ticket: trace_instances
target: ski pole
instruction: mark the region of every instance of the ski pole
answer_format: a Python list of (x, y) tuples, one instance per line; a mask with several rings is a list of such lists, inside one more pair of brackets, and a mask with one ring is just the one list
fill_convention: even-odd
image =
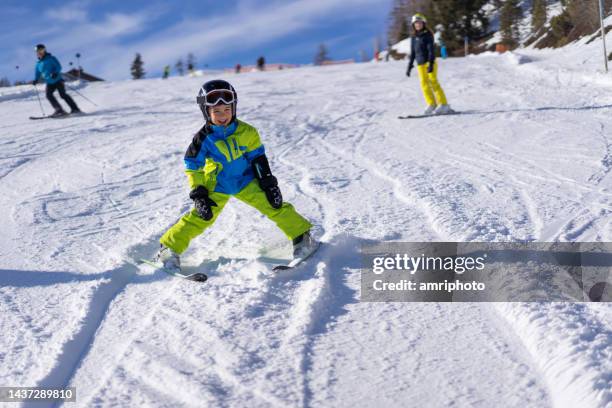
[(33, 88), (34, 86), (35, 91), (39, 104), (40, 108), (42, 112), (43, 116), (46, 116), (46, 114), (43, 108), (43, 107), (39, 94), (38, 90), (35, 84), (32, 84)]
[(95, 106), (97, 107), (100, 106), (88, 98), (86, 97), (74, 88), (67, 84), (65, 84), (69, 89), (77, 94), (86, 100), (91, 103)]

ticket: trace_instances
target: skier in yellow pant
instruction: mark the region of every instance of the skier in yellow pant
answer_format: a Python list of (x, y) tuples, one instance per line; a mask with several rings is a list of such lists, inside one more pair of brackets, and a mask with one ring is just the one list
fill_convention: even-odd
[(186, 172), (191, 189), (190, 197), (194, 202), (194, 208), (186, 214), (160, 238), (161, 248), (156, 258), (168, 269), (180, 270), (180, 256), (188, 247), (191, 240), (196, 237), (213, 224), (224, 207), (232, 196), (256, 208), (278, 226), (294, 244), (294, 258), (302, 258), (316, 248), (318, 244), (310, 234), (312, 224), (298, 213), (291, 204), (284, 202), (276, 179), (272, 173), (257, 131), (254, 127), (236, 118), (237, 96), (235, 89), (226, 81), (214, 80), (205, 83), (200, 90), (197, 101), (207, 122), (195, 136), (185, 155)]
[(434, 37), (432, 33), (426, 26), (427, 22), (426, 18), (422, 14), (418, 13), (412, 17), (412, 25), (415, 33), (411, 41), (411, 52), (410, 59), (406, 75), (410, 76), (416, 59), (420, 83), (425, 99), (427, 107), (424, 113), (425, 115), (454, 113), (448, 104), (445, 94), (437, 78), (438, 66), (435, 58), (434, 43)]

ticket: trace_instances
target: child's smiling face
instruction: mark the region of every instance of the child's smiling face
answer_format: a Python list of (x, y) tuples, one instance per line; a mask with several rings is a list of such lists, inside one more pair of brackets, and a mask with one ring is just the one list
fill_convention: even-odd
[(232, 119), (232, 109), (231, 105), (221, 104), (209, 108), (209, 112), (212, 124), (219, 126), (228, 126)]

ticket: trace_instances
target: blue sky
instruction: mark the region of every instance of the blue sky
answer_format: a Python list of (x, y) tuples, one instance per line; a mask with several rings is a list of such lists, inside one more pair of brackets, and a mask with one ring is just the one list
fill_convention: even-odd
[(319, 43), (326, 43), (333, 59), (357, 58), (361, 49), (372, 55), (375, 36), (380, 36), (383, 41), (391, 0), (216, 0), (161, 1), (127, 0), (24, 1), (4, 0), (0, 15), (2, 30), (0, 37), (0, 78), (31, 80), (36, 59), (33, 48), (39, 42), (46, 44), (49, 51), (59, 57), (64, 67), (68, 67), (77, 52), (82, 53), (81, 64), (87, 71), (107, 79), (129, 79), (129, 65), (137, 51), (142, 54), (148, 76), (158, 76), (164, 65), (171, 64), (191, 52), (195, 55), (199, 69), (206, 65), (212, 68), (232, 67), (237, 63), (252, 65), (259, 55), (265, 55), (267, 62), (294, 63), (311, 63)]

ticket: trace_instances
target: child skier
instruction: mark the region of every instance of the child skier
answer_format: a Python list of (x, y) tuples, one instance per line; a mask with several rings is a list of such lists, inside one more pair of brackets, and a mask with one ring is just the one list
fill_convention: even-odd
[(232, 196), (256, 208), (276, 224), (293, 243), (293, 258), (302, 258), (316, 249), (317, 243), (310, 234), (311, 224), (295, 210), (291, 204), (284, 202), (276, 178), (272, 174), (266, 155), (257, 130), (247, 123), (237, 119), (237, 92), (228, 82), (221, 80), (215, 80), (204, 83), (196, 99), (206, 123), (196, 134), (185, 155), (186, 172), (191, 189), (189, 197), (194, 201), (194, 208), (184, 216), (160, 238), (161, 247), (156, 258), (168, 269), (180, 270), (180, 256), (187, 248), (191, 240), (200, 234), (214, 223), (228, 201)]
[(409, 77), (413, 68), (415, 59), (416, 59), (421, 87), (427, 104), (428, 105), (424, 113), (425, 115), (438, 114), (447, 114), (453, 112), (447, 102), (445, 94), (438, 81), (437, 76), (438, 65), (436, 61), (434, 49), (434, 36), (427, 26), (427, 20), (422, 14), (418, 13), (412, 17), (412, 26), (414, 31), (414, 35), (411, 40), (411, 52), (410, 59), (406, 75)]

